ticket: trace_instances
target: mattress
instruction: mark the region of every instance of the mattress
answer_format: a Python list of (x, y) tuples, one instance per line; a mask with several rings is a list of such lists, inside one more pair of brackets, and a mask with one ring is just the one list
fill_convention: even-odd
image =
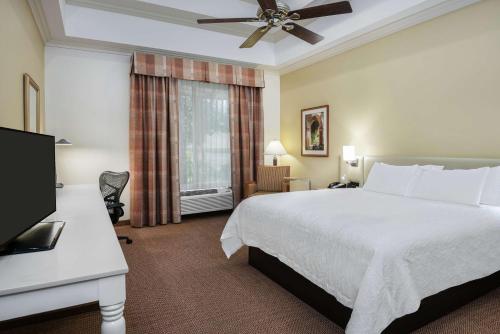
[(256, 247), (275, 257), (335, 297), (339, 302), (353, 310), (345, 332), (349, 334), (373, 334), (382, 332), (392, 321), (404, 315), (417, 311), (422, 299), (453, 286), (487, 276), (500, 270), (500, 208), (488, 206), (477, 207), (374, 193), (359, 189), (324, 190), (284, 193), (253, 197), (245, 200), (234, 210), (225, 227), (221, 237), (222, 247), (228, 258), (244, 245)]

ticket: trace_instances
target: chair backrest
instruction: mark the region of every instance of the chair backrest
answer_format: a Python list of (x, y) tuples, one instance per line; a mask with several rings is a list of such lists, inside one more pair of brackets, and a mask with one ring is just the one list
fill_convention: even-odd
[(106, 171), (100, 175), (99, 180), (99, 184), (102, 195), (105, 201), (118, 203), (120, 201), (120, 197), (124, 189), (128, 182), (129, 178), (129, 171), (122, 172), (118, 172)]
[(277, 192), (282, 191), (282, 184), (286, 177), (290, 177), (290, 166), (258, 166), (257, 171), (257, 191)]

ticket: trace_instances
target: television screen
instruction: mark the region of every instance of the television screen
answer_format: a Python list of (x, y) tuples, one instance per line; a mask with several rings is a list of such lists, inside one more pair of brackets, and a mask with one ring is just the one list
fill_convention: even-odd
[(0, 127), (0, 250), (9, 242), (45, 218), (56, 210), (55, 173), (55, 141), (53, 136), (44, 135), (14, 130)]

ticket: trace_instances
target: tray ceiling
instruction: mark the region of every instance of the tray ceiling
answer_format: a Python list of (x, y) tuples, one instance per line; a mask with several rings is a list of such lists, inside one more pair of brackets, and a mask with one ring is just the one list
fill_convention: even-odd
[[(197, 25), (196, 20), (200, 18), (253, 17), (258, 10), (257, 0), (46, 0), (29, 0), (36, 21), (47, 43), (53, 44), (105, 49), (128, 52), (135, 50), (143, 50), (244, 64), (276, 69), (286, 72), (358, 46), (419, 23), (479, 1), (475, 0), (350, 0), (354, 12), (350, 14), (301, 21), (302, 25), (326, 37), (323, 41), (312, 46), (276, 28), (252, 49), (239, 49), (239, 45), (262, 23), (236, 23)], [(286, 0), (287, 5), (294, 9), (334, 2), (330, 0)]]

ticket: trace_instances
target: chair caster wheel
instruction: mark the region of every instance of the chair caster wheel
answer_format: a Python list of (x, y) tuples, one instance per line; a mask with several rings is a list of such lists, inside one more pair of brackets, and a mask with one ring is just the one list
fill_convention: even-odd
[(132, 244), (133, 240), (128, 239), (127, 241), (126, 239), (126, 244)]

